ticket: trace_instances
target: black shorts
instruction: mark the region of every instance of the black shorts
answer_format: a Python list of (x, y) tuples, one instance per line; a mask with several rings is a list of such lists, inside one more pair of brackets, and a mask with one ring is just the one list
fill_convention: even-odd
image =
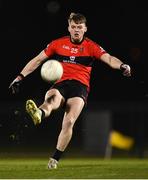
[(64, 81), (54, 84), (51, 88), (51, 89), (56, 88), (54, 89), (58, 89), (61, 94), (65, 99), (66, 100), (73, 97), (80, 97), (85, 101), (83, 102), (87, 103), (88, 91), (88, 87), (80, 82), (76, 80), (64, 80)]

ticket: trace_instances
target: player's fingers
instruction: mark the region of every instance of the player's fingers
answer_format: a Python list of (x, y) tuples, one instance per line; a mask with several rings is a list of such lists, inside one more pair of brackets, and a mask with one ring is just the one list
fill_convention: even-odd
[(11, 88), (12, 90), (12, 94), (15, 94), (15, 89), (13, 85)]
[(14, 83), (11, 83), (8, 88), (10, 88), (8, 89), (12, 88), (12, 84)]
[(125, 71), (123, 74), (123, 75), (128, 77), (132, 75), (131, 74), (130, 71)]

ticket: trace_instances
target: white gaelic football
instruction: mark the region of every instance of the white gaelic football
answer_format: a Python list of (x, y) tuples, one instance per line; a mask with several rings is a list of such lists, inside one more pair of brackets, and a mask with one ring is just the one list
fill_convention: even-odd
[(61, 64), (61, 63), (56, 60), (49, 60), (47, 61), (42, 65), (41, 70), (41, 76), (44, 81), (49, 82), (55, 82), (61, 78), (63, 74), (63, 68)]

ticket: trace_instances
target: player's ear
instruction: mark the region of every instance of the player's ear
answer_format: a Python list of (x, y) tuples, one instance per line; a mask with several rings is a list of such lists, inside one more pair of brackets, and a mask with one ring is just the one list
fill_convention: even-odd
[(84, 30), (84, 32), (87, 32), (87, 25)]
[(70, 24), (68, 22), (68, 27), (67, 28), (70, 33)]

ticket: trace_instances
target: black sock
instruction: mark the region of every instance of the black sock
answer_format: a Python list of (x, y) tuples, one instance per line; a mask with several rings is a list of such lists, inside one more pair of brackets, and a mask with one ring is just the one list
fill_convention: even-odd
[(64, 151), (61, 151), (57, 149), (56, 150), (54, 154), (53, 154), (52, 158), (57, 160), (58, 162), (61, 157), (63, 152)]
[(41, 110), (42, 114), (41, 119), (44, 119), (45, 117), (45, 113), (43, 109), (39, 108)]

